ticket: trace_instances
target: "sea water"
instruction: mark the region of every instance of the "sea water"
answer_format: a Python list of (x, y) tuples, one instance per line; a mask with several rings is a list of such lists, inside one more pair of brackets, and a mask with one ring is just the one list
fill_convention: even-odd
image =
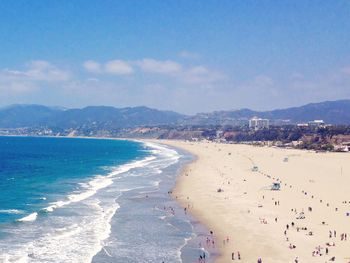
[(158, 144), (121, 140), (20, 137), (0, 137), (0, 262), (179, 262), (194, 262), (202, 252), (197, 245), (196, 237), (205, 233), (205, 229), (195, 224), (169, 195), (181, 167), (192, 159), (190, 155)]

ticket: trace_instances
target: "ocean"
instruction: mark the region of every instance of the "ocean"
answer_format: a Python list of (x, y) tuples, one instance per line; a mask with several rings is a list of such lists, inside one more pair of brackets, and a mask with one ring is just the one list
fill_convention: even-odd
[(0, 137), (0, 262), (119, 262), (123, 263), (134, 262), (196, 262), (198, 255), (206, 254), (206, 262), (210, 262), (211, 255), (198, 246), (198, 240), (206, 234), (207, 230), (191, 218), (169, 195), (175, 184), (176, 177), (182, 166), (191, 161), (194, 157), (179, 150), (156, 144), (123, 140), (27, 137)]

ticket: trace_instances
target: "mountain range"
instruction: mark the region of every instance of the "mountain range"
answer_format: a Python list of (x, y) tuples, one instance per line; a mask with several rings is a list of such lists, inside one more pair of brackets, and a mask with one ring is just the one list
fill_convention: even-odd
[(51, 127), (57, 127), (65, 129), (86, 126), (97, 126), (103, 129), (110, 129), (126, 127), (131, 127), (147, 125), (154, 125), (171, 124), (176, 123), (184, 118), (184, 115), (169, 111), (162, 111), (145, 107), (137, 107), (117, 108), (105, 106), (90, 106), (80, 109), (64, 109), (48, 107), (40, 105), (14, 105), (0, 109), (0, 128), (40, 127), (44, 126)]
[(248, 109), (243, 109), (227, 111), (218, 111), (207, 113), (200, 113), (190, 116), (181, 114), (171, 111), (163, 111), (142, 106), (136, 107), (119, 108), (104, 106), (90, 106), (79, 109), (67, 109), (56, 107), (50, 107), (39, 105), (13, 105), (6, 107), (0, 108), (0, 128), (41, 127), (56, 127), (64, 129), (82, 127), (98, 127), (102, 129), (111, 129), (144, 126), (169, 125), (204, 125), (215, 124), (219, 125), (228, 124), (240, 124), (255, 116), (262, 118), (267, 118), (274, 122), (299, 123), (317, 119), (321, 119), (330, 124), (350, 124), (350, 100), (339, 100), (337, 101), (329, 101), (318, 103), (313, 103), (302, 106), (283, 109), (278, 109), (270, 111), (256, 111)]
[(272, 110), (270, 111), (256, 111), (248, 109), (243, 109), (227, 111), (216, 111), (209, 113), (203, 113), (197, 114), (188, 118), (186, 121), (197, 124), (229, 124), (236, 123), (238, 124), (253, 117), (257, 117), (269, 119), (274, 123), (293, 123), (291, 124), (299, 123), (303, 123), (314, 120), (319, 119), (323, 120), (325, 123), (334, 124), (350, 124), (350, 100), (339, 100), (335, 101), (328, 101), (317, 103), (311, 103), (303, 106)]

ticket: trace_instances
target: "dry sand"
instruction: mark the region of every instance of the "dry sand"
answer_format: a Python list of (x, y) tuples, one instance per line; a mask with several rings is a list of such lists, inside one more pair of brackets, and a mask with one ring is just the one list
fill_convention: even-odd
[[(350, 153), (318, 153), (298, 150), (200, 142), (159, 141), (186, 150), (197, 156), (197, 160), (187, 166), (179, 177), (173, 194), (184, 207), (189, 207), (191, 213), (214, 233), (215, 245), (222, 253), (216, 262), (232, 262), (232, 251), (237, 262), (237, 251), (241, 254), (241, 262), (257, 262), (259, 257), (264, 262), (332, 262), (330, 258), (335, 257), (335, 262), (350, 262), (350, 216), (346, 216), (350, 211)], [(281, 191), (272, 191), (268, 188), (275, 182), (281, 182)], [(347, 241), (341, 241), (341, 233), (347, 233)], [(306, 219), (296, 219), (303, 211)], [(206, 237), (203, 237), (202, 246), (207, 247)], [(251, 171), (254, 165), (258, 166), (258, 171)], [(224, 192), (217, 192), (220, 187)], [(228, 236), (230, 241), (224, 241)], [(328, 247), (328, 255), (325, 254)]]

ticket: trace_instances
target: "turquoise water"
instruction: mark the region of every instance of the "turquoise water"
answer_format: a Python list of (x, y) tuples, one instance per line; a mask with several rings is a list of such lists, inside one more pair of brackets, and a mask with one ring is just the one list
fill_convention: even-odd
[(0, 137), (0, 262), (64, 262), (81, 263), (92, 262), (96, 263), (115, 262), (125, 263), (144, 262), (194, 262), (204, 251), (197, 246), (199, 242), (196, 237), (205, 235), (207, 231), (193, 224), (190, 217), (184, 214), (183, 210), (168, 194), (174, 187), (176, 176), (183, 165), (191, 160), (192, 156), (158, 144), (119, 140), (19, 137)]
[(63, 195), (76, 190), (80, 187), (79, 183), (83, 180), (98, 175), (104, 175), (110, 172), (112, 167), (127, 163), (134, 160), (144, 158), (150, 154), (139, 143), (127, 141), (54, 138), (1, 137), (0, 138), (0, 202), (1, 206), (0, 213), (0, 223), (9, 222), (13, 221), (47, 206), (51, 202), (56, 201)]

